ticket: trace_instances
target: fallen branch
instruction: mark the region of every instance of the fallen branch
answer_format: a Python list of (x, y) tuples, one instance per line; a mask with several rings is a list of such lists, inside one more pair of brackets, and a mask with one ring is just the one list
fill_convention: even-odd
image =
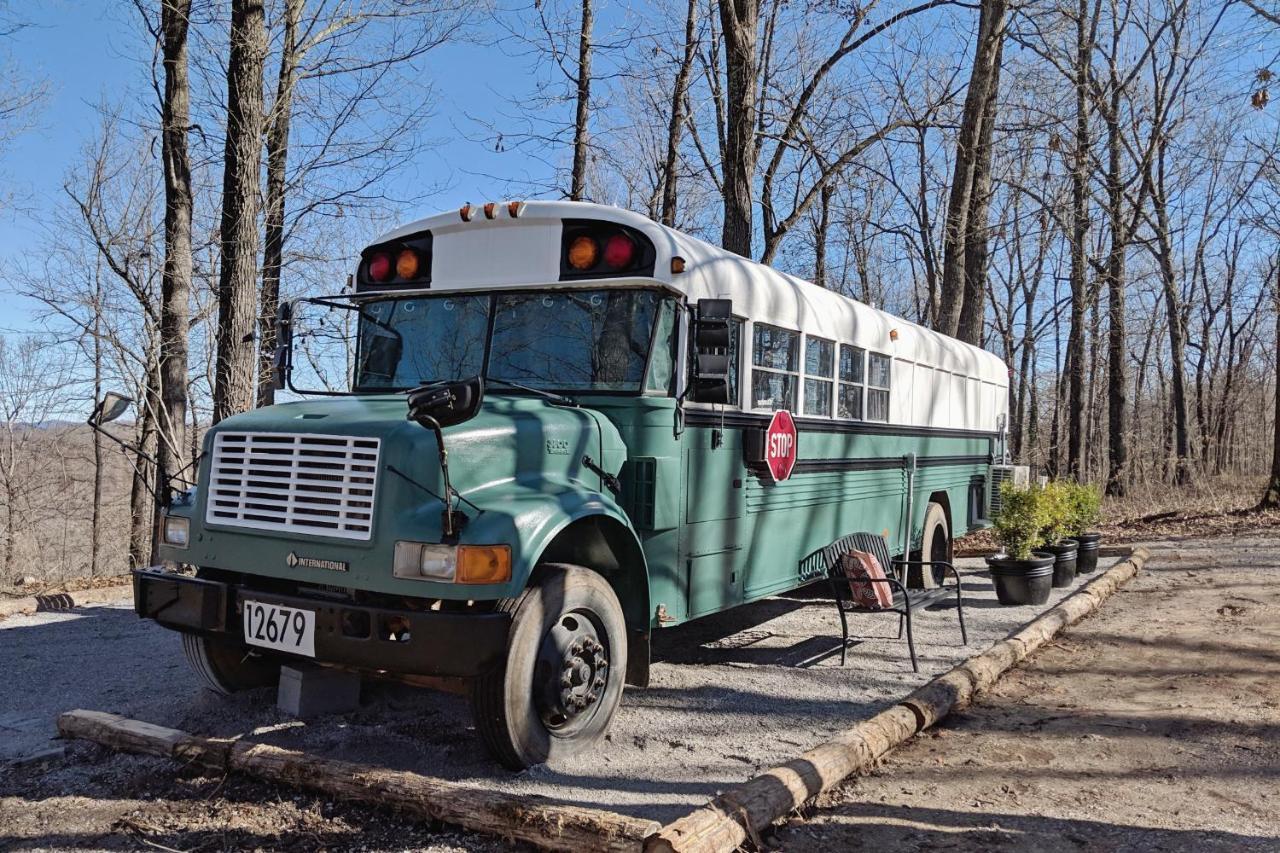
[(818, 794), (828, 791), (853, 773), (871, 766), (878, 758), (959, 708), (963, 708), (1007, 671), (1061, 631), (1093, 611), (1142, 567), (1150, 556), (1145, 549), (1137, 548), (1124, 560), (1100, 575), (1019, 631), (921, 687), (897, 705), (857, 725), (828, 742), (791, 761), (724, 792), (704, 806), (667, 825), (646, 842), (646, 851), (671, 851), (709, 853), (734, 850)]
[(217, 770), (232, 770), (273, 782), (318, 791), (340, 798), (385, 807), (552, 850), (593, 851), (638, 851), (644, 839), (658, 830), (659, 823), (601, 810), (559, 804), (534, 796), (520, 796), (451, 783), (410, 772), (384, 769), (292, 751), (261, 743), (212, 739), (103, 712), (76, 710), (61, 714), (57, 726), (62, 737), (85, 739), (128, 752), (166, 756)]

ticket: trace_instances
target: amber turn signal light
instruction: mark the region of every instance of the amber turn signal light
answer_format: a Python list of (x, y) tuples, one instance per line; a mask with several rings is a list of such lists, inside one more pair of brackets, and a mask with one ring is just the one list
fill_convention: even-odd
[(399, 278), (408, 280), (416, 277), (419, 271), (420, 263), (418, 255), (413, 249), (405, 248), (399, 253), (396, 263), (396, 273)]
[(511, 554), (510, 547), (505, 545), (488, 546), (460, 545), (457, 550), (456, 582), (470, 584), (488, 584), (503, 583), (511, 580)]
[(595, 266), (599, 257), (599, 246), (593, 238), (583, 235), (574, 239), (570, 245), (568, 252), (568, 263), (574, 270), (589, 270)]

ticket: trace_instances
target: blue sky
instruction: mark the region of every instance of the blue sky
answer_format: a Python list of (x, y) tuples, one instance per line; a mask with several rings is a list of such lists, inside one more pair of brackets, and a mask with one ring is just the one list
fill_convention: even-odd
[[(150, 54), (141, 37), (131, 3), (45, 0), (15, 4), (15, 11), (32, 24), (6, 49), (11, 60), (34, 76), (46, 79), (51, 91), (36, 119), (36, 126), (13, 143), (0, 162), (0, 185), (18, 197), (18, 208), (0, 211), (0, 268), (36, 248), (41, 240), (40, 223), (61, 199), (65, 173), (98, 124), (96, 105), (105, 100), (131, 99), (140, 104), (150, 104), (151, 92), (146, 88)], [(444, 188), (403, 212), (405, 219), (461, 204), (505, 197), (509, 192), (504, 182), (488, 176), (544, 177), (547, 166), (514, 149), (498, 154), (474, 138), (483, 134), (472, 118), (498, 120), (514, 80), (526, 85), (530, 78), (528, 60), (509, 57), (493, 46), (462, 44), (442, 47), (429, 58), (428, 75), (440, 99), (436, 114), (424, 135), (442, 143), (421, 155), (410, 170), (416, 185)], [(32, 321), (26, 301), (0, 290), (0, 333), (31, 330)]]

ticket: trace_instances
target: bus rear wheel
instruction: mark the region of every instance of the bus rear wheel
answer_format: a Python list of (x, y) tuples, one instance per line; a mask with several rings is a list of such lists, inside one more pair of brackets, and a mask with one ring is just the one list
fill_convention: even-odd
[[(922, 531), (921, 550), (912, 554), (912, 560), (944, 561), (950, 563), (952, 550), (950, 532), (945, 510), (940, 503), (930, 502), (927, 507)], [(946, 577), (942, 567), (911, 566), (908, 572), (908, 587), (930, 589), (940, 586)]]
[(505, 766), (516, 771), (579, 752), (599, 739), (608, 729), (621, 698), (627, 661), (625, 621), (620, 605), (611, 587), (599, 574), (582, 567), (565, 564), (543, 564), (523, 594), (499, 603), (499, 609), (513, 615), (505, 660), (496, 669), (475, 679), (472, 688), (473, 717), (479, 734), (487, 749)]
[(190, 666), (205, 687), (220, 694), (228, 695), (239, 691), (276, 684), (279, 677), (279, 665), (251, 652), (242, 644), (221, 639), (183, 633), (182, 640), (184, 653)]

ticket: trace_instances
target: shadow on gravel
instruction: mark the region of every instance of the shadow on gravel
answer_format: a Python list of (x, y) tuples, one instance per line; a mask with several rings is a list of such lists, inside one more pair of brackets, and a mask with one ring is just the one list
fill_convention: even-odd
[(981, 851), (992, 850), (1078, 853), (1082, 850), (1116, 850), (1135, 851), (1276, 850), (1275, 837), (1248, 835), (1218, 830), (1181, 830), (1128, 825), (1100, 821), (1023, 815), (994, 811), (972, 812), (854, 802), (824, 810), (820, 841), (800, 823), (780, 834), (781, 849), (803, 851), (894, 849), (905, 844), (916, 850)]

